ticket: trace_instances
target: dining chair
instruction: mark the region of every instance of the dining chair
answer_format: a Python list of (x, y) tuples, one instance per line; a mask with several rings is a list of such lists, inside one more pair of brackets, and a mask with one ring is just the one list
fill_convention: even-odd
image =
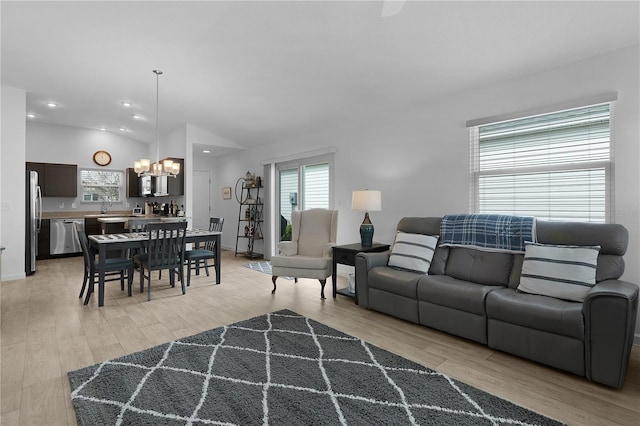
[(137, 232), (145, 232), (148, 224), (151, 223), (158, 222), (158, 219), (151, 219), (129, 219), (127, 222), (127, 227), (130, 233)]
[[(127, 220), (127, 226), (129, 233), (141, 233), (147, 231), (147, 225), (150, 223), (158, 222), (158, 219), (152, 219), (149, 218), (145, 219), (131, 219)], [(136, 248), (138, 249), (127, 249), (126, 256), (131, 258), (135, 255), (141, 253), (143, 249)]]
[[(99, 278), (98, 260), (91, 256), (89, 249), (88, 239), (81, 223), (74, 223), (74, 230), (80, 242), (81, 247), (84, 259), (84, 272), (83, 283), (79, 297), (81, 299), (89, 282), (86, 296), (83, 305), (87, 305), (94, 290), (95, 283)], [(128, 285), (130, 287), (133, 281), (133, 262), (130, 258), (122, 257), (105, 258), (105, 281), (112, 281), (119, 280), (121, 283), (121, 290), (124, 290), (124, 284), (125, 272), (127, 273)]]
[[(202, 265), (205, 268), (206, 276), (209, 276), (209, 272), (207, 260), (211, 259), (215, 259), (215, 241), (211, 240), (206, 242), (203, 248), (197, 248), (186, 251), (184, 256), (187, 263), (187, 286), (190, 286), (190, 280), (192, 268), (195, 268), (196, 275), (199, 275), (199, 270)], [(224, 218), (210, 218), (209, 229), (211, 231), (215, 231), (222, 232)]]
[[(181, 222), (159, 223), (151, 223), (147, 224), (148, 241), (146, 252), (134, 255), (133, 260), (134, 264), (140, 268), (140, 292), (144, 292), (144, 280), (147, 279), (147, 286), (148, 300), (151, 300), (151, 271), (170, 270), (170, 283), (171, 287), (175, 287), (175, 275), (177, 274), (181, 284), (183, 295), (186, 291), (183, 273), (186, 229), (187, 227), (187, 221)], [(132, 283), (130, 281), (129, 288), (129, 294), (131, 294)]]

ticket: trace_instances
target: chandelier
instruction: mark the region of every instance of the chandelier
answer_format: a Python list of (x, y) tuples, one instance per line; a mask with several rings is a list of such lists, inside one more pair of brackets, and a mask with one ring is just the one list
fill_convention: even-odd
[(142, 159), (134, 161), (134, 171), (140, 176), (152, 176), (156, 177), (165, 176), (170, 176), (175, 178), (180, 172), (180, 164), (166, 158), (161, 164), (159, 154), (160, 150), (159, 127), (159, 76), (164, 73), (160, 70), (153, 70), (153, 73), (156, 74), (156, 162), (152, 164), (149, 159)]

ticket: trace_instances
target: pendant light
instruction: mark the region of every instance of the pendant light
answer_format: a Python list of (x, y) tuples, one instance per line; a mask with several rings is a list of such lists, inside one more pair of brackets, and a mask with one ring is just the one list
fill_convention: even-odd
[(163, 176), (170, 176), (175, 178), (180, 173), (180, 164), (167, 159), (160, 163), (159, 115), (159, 76), (164, 73), (160, 70), (153, 70), (153, 73), (156, 74), (156, 162), (152, 164), (149, 159), (142, 159), (134, 161), (134, 171), (140, 176), (152, 176), (156, 177)]

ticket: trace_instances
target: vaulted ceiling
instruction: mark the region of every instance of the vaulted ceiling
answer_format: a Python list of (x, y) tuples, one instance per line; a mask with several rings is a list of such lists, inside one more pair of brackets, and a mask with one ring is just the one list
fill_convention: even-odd
[[(372, 1), (268, 1), (48, 2), (1, 2), (2, 84), (27, 90), (27, 108), (36, 121), (121, 132), (132, 139), (150, 143), (155, 140), (156, 81), (153, 68), (165, 72), (160, 78), (160, 126), (163, 134), (186, 122), (247, 148), (289, 138), (356, 117), (389, 114), (438, 96), (536, 72), (639, 43), (639, 3), (602, 1), (514, 2), (487, 2), (407, 1), (396, 16), (382, 17), (382, 2)], [(49, 100), (58, 104), (55, 109), (45, 106)], [(131, 101), (131, 108), (122, 107), (122, 101)]]

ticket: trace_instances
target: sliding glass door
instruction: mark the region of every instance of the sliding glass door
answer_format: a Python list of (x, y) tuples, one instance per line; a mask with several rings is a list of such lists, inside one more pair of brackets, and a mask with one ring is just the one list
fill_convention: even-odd
[(331, 180), (332, 158), (322, 158), (307, 159), (303, 161), (289, 162), (277, 165), (278, 212), (280, 217), (278, 234), (281, 240), (289, 240), (291, 236), (291, 213), (296, 210), (305, 210), (313, 208), (331, 208)]

